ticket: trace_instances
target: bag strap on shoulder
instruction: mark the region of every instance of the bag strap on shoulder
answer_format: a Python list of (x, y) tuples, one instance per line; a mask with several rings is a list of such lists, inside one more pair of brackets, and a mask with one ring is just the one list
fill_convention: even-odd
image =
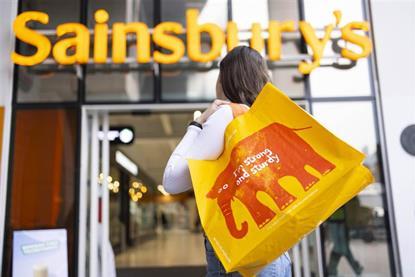
[(235, 118), (243, 114), (249, 110), (249, 106), (248, 108), (246, 105), (234, 103), (230, 103), (230, 106), (232, 110), (233, 116), (233, 118)]

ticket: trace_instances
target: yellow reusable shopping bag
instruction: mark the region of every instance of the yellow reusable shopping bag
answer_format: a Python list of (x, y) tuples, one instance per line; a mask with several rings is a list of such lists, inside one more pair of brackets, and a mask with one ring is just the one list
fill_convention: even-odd
[(238, 271), (245, 276), (252, 276), (291, 247), (330, 216), (335, 211), (373, 181), (373, 176), (367, 168), (361, 165), (364, 155), (335, 136), (272, 84), (268, 83), (264, 87), (249, 111), (236, 118), (226, 127), (224, 153), (215, 161), (193, 160), (188, 161), (199, 213), (204, 230), (217, 255), (227, 271)]

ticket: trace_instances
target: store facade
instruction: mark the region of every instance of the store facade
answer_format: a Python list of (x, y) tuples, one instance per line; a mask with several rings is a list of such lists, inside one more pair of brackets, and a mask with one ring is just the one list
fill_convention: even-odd
[[(62, 23), (77, 22), (80, 29), (87, 30), (90, 43), (84, 48), (90, 51), (85, 64), (63, 65), (72, 62), (62, 57), (60, 64), (54, 61), (60, 55), (52, 51), (38, 64), (27, 66), (15, 65), (10, 108), (5, 114), (5, 122), (9, 121), (9, 138), (7, 163), (7, 179), (2, 178), (5, 206), (2, 273), (9, 277), (12, 267), (12, 237), (15, 230), (62, 228), (67, 230), (69, 275), (74, 276), (92, 272), (89, 256), (85, 254), (94, 236), (82, 236), (89, 232), (98, 233), (85, 221), (92, 206), (98, 209), (93, 199), (85, 200), (92, 191), (88, 186), (88, 176), (94, 163), (92, 157), (94, 144), (89, 142), (99, 128), (122, 126), (122, 114), (160, 115), (162, 125), (166, 117), (173, 122), (175, 117), (189, 119), (194, 111), (202, 109), (215, 97), (215, 87), (220, 57), (226, 53), (227, 43), (220, 46), (218, 55), (205, 60), (202, 54), (210, 51), (215, 42), (212, 33), (200, 37), (202, 51), (197, 58), (191, 43), (166, 51), (167, 44), (154, 39), (154, 27), (164, 22), (176, 22), (190, 31), (186, 15), (189, 10), (198, 11), (198, 24), (213, 23), (228, 34), (226, 42), (230, 42), (228, 22), (234, 22), (238, 28), (239, 44), (254, 44), (266, 56), (274, 84), (336, 134), (367, 155), (365, 163), (372, 171), (377, 181), (342, 209), (342, 224), (347, 225), (347, 239), (354, 256), (366, 273), (381, 276), (398, 276), (402, 274), (395, 218), (394, 205), (389, 172), (377, 69), (374, 53), (354, 61), (341, 54), (341, 48), (353, 49), (356, 53), (365, 52), (365, 47), (358, 47), (345, 43), (341, 28), (351, 22), (371, 22), (370, 3), (366, 1), (325, 1), (287, 0), (249, 1), (227, 0), (190, 1), (184, 0), (126, 1), (104, 0), (66, 1), (30, 0), (12, 4), (8, 9), (19, 8), (12, 18), (27, 11), (39, 11), (49, 15), (49, 23), (31, 22), (28, 26), (50, 40), (53, 50), (59, 43), (55, 28)], [(336, 265), (336, 258), (332, 251), (339, 233), (338, 218), (332, 218), (313, 234), (301, 249), (312, 248), (317, 258), (301, 263), (303, 269), (321, 276), (328, 275), (335, 266), (339, 273), (349, 274), (353, 263)], [(125, 57), (114, 57), (115, 38), (116, 32), (114, 28), (108, 32), (107, 40), (97, 40), (97, 24), (104, 23), (110, 27), (117, 22), (142, 22), (149, 30), (148, 35), (153, 37), (146, 48), (129, 35), (122, 40), (121, 48), (127, 49)], [(327, 32), (326, 25), (334, 23), (338, 23), (332, 30), (319, 65), (308, 74), (300, 66), (306, 59), (308, 66), (315, 58), (312, 45), (308, 44), (306, 32), (299, 29), (299, 22), (308, 22), (318, 37), (323, 37)], [(293, 21), (295, 29), (282, 34), (280, 57), (271, 60), (269, 42), (271, 34), (267, 28), (269, 20)], [(126, 179), (128, 183), (151, 179), (150, 191), (157, 197), (159, 180), (150, 175), (151, 167), (144, 177)], [(27, 56), (36, 54), (36, 48), (17, 40), (14, 51)], [(66, 47), (61, 56), (82, 56), (77, 48)], [(174, 53), (174, 62), (166, 62), (155, 57), (154, 52), (167, 56)], [(137, 138), (142, 134), (138, 130), (154, 123), (149, 119), (144, 120), (135, 130)], [(127, 211), (137, 204), (132, 194), (127, 193), (128, 201)], [(193, 39), (182, 30), (177, 36), (183, 42)], [(112, 172), (112, 167), (108, 165), (109, 173), (122, 183), (123, 175)], [(105, 20), (95, 13), (103, 8), (109, 17)], [(372, 37), (373, 32), (356, 31), (363, 36)], [(259, 23), (260, 31), (254, 31), (252, 23)], [(336, 18), (332, 13), (336, 10), (341, 11), (341, 17)], [(109, 45), (105, 50), (99, 50), (97, 45)], [(145, 169), (144, 161), (134, 161)], [(104, 51), (105, 57), (99, 56), (97, 51)], [(180, 134), (181, 127), (171, 132)], [(85, 145), (90, 156), (85, 158)], [(144, 228), (157, 228), (149, 223)], [(165, 161), (160, 159), (160, 169)], [(148, 37), (142, 34), (138, 40)], [(254, 33), (260, 36), (253, 40)], [(104, 144), (99, 141), (96, 147)]]

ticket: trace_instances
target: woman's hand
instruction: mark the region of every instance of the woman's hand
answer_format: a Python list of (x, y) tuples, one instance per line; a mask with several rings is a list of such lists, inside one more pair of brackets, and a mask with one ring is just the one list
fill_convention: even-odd
[(199, 117), (194, 120), (202, 125), (209, 117), (212, 114), (222, 105), (231, 103), (228, 101), (217, 99), (213, 101), (213, 102)]

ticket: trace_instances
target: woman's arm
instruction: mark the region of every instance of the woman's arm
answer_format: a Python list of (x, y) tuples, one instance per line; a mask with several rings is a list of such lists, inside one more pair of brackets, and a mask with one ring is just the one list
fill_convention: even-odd
[(163, 186), (167, 192), (174, 194), (183, 192), (192, 188), (192, 186), (188, 164), (186, 158), (189, 158), (203, 160), (215, 160), (221, 155), (224, 145), (224, 135), (226, 127), (233, 118), (232, 111), (229, 105), (221, 105), (218, 110), (211, 115), (203, 125), (203, 130), (195, 126), (189, 126), (185, 135), (172, 154), (165, 169), (163, 179)]

